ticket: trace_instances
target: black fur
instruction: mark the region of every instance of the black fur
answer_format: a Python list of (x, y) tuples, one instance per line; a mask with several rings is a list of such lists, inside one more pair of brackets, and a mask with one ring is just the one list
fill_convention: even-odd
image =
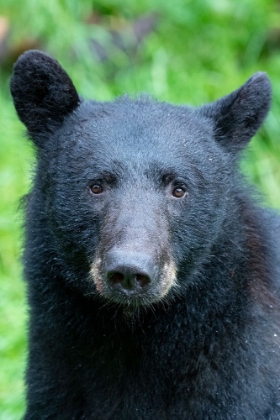
[(215, 136), (217, 140), (228, 149), (229, 148), (235, 151), (242, 149), (257, 131), (269, 111), (271, 99), (271, 88), (269, 80), (265, 73), (259, 72), (251, 77), (244, 85), (234, 92), (212, 104), (202, 107), (202, 113), (215, 121)]
[(35, 51), (29, 51), (21, 56), (14, 67), (14, 73), (11, 82), (11, 90), (19, 118), (26, 126), (30, 135), (35, 136), (38, 132), (42, 135), (49, 134), (49, 130), (54, 129), (63, 122), (65, 116), (72, 112), (79, 104), (79, 98), (75, 88), (70, 78), (57, 61), (42, 52), (39, 54)]
[(38, 148), (38, 163), (34, 186), (27, 203), (26, 244), (24, 259), (30, 309), (29, 356), (27, 375), (27, 409), (24, 420), (52, 419), (139, 420), (280, 420), (280, 295), (279, 217), (256, 206), (238, 171), (237, 154), (256, 132), (268, 112), (271, 96), (269, 80), (264, 73), (258, 73), (233, 94), (197, 109), (156, 102), (143, 96), (133, 100), (123, 96), (110, 104), (80, 100), (70, 79), (56, 61), (38, 51), (24, 53), (16, 65), (11, 84), (16, 110)]

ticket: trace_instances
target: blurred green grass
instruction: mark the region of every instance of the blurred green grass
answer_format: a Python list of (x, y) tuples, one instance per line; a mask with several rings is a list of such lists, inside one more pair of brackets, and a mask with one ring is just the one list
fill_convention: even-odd
[[(148, 92), (160, 100), (197, 105), (213, 100), (237, 88), (254, 72), (260, 70), (267, 71), (271, 79), (274, 93), (272, 110), (259, 134), (252, 141), (242, 167), (251, 182), (255, 183), (264, 194), (266, 203), (280, 209), (280, 119), (280, 5), (276, 0), (174, 0), (168, 3), (157, 0), (121, 0), (98, 1), (51, 0), (47, 2), (32, 0), (0, 0), (0, 14), (7, 18), (10, 26), (9, 47), (16, 50), (27, 40), (36, 40), (35, 44), (56, 57), (67, 70), (82, 95), (100, 100), (109, 100), (124, 93)], [(26, 331), (27, 317), (20, 259), (22, 243), (22, 211), (19, 205), (21, 197), (28, 192), (34, 160), (34, 152), (28, 140), (23, 137), (24, 130), (14, 111), (8, 89), (12, 64), (8, 61), (0, 66), (0, 280), (0, 420), (15, 420), (20, 418), (24, 410), (24, 387), (23, 376), (26, 354)], [(156, 18), (155, 29), (148, 34), (137, 47), (132, 23), (142, 16)], [(111, 30), (119, 31), (128, 50), (119, 49), (113, 44)], [(92, 39), (101, 46), (106, 58), (102, 61), (92, 46)]]

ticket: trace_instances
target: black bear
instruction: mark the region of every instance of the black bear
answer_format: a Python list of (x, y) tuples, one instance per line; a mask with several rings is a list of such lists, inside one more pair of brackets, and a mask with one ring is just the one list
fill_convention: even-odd
[(250, 196), (248, 188), (238, 170), (238, 156), (261, 125), (270, 107), (271, 87), (266, 73), (256, 73), (239, 89), (216, 102), (196, 108), (161, 103), (143, 95), (133, 100), (126, 96), (109, 103), (85, 100), (78, 95), (72, 81), (56, 60), (39, 51), (28, 51), (17, 60), (11, 82), (11, 90), (18, 115), (36, 146), (38, 161), (33, 187), (26, 204), (26, 242), (24, 260), (30, 310), (26, 419), (90, 420), (280, 420), (280, 218), (271, 211), (260, 208)]

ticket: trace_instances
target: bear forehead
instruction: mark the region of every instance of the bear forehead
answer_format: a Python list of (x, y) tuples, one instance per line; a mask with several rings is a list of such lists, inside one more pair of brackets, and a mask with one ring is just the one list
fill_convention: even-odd
[(91, 101), (83, 101), (80, 106), (71, 116), (67, 117), (62, 128), (59, 132), (58, 146), (60, 151), (59, 158), (64, 172), (91, 173), (98, 172), (103, 173), (107, 171), (111, 173), (128, 174), (132, 177), (136, 174), (145, 178), (147, 174), (158, 174), (171, 173), (175, 176), (183, 176), (188, 177), (194, 171), (202, 171), (206, 176), (222, 168), (226, 161), (226, 154), (216, 142), (213, 137), (213, 129), (206, 119), (198, 121), (196, 110), (188, 107), (179, 107), (146, 100), (133, 101), (129, 99), (119, 99), (111, 103), (99, 103)]
[(160, 149), (161, 153), (172, 153), (176, 155), (178, 151), (193, 154), (193, 147), (197, 150), (203, 148), (205, 154), (205, 143), (210, 144), (216, 147), (213, 137), (213, 125), (208, 119), (202, 118), (194, 108), (174, 106), (166, 103), (160, 103), (144, 97), (136, 100), (132, 100), (128, 98), (120, 98), (110, 103), (100, 103), (92, 101), (83, 101), (79, 107), (65, 124), (62, 131), (67, 138), (74, 136), (86, 146), (101, 146), (119, 149), (123, 149), (122, 152), (133, 148), (134, 153), (155, 150), (156, 154)]

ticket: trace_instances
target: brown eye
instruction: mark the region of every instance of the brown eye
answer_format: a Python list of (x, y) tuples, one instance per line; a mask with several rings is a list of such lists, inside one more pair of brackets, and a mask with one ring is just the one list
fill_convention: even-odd
[(183, 188), (179, 187), (177, 187), (173, 189), (172, 192), (173, 197), (177, 198), (181, 198), (185, 196), (186, 192)]
[(93, 194), (99, 194), (103, 192), (103, 188), (102, 186), (98, 184), (95, 184), (90, 187), (90, 188)]

